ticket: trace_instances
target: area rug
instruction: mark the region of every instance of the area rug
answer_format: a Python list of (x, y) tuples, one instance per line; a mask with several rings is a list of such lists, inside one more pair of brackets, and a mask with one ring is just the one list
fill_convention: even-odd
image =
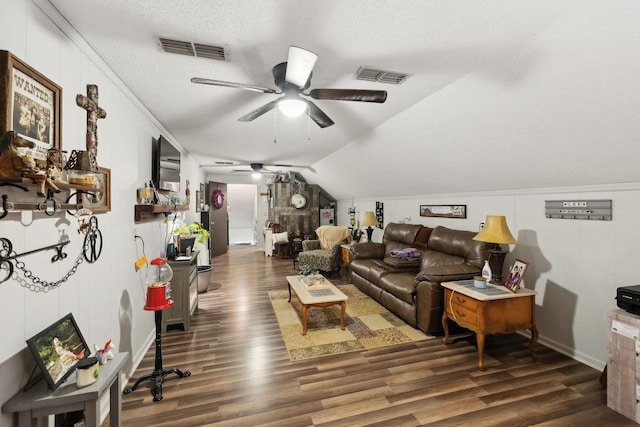
[(288, 302), (289, 294), (287, 289), (269, 292), (269, 296), (280, 327), (281, 332), (291, 360), (298, 361), (313, 358), (424, 340), (433, 338), (410, 326), (352, 285), (342, 285), (337, 287), (348, 297), (344, 322), (345, 330), (340, 330), (340, 305), (325, 308), (311, 307), (307, 310), (308, 333), (303, 337), (302, 329), (301, 305), (296, 295), (293, 293), (292, 302)]

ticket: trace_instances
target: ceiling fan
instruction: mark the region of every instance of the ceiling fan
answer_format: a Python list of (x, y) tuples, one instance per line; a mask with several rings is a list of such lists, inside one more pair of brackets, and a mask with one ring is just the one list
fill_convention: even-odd
[(239, 121), (246, 122), (251, 121), (277, 107), (285, 114), (295, 118), (305, 112), (319, 127), (324, 128), (335, 124), (317, 105), (302, 96), (320, 100), (330, 100), (384, 103), (387, 97), (387, 92), (383, 90), (337, 89), (313, 89), (308, 92), (304, 92), (310, 85), (313, 68), (317, 59), (317, 55), (309, 51), (295, 46), (290, 46), (287, 62), (280, 63), (273, 67), (274, 81), (279, 90), (252, 85), (195, 77), (190, 80), (195, 83), (243, 89), (270, 94), (284, 95), (280, 98), (273, 100), (241, 117)]
[[(221, 167), (232, 168), (230, 172), (237, 173), (266, 174), (285, 175), (288, 171), (284, 170), (286, 169), (298, 168), (305, 169), (310, 167), (305, 166), (286, 164), (274, 164), (266, 165), (262, 163), (255, 162), (246, 164), (229, 162), (218, 162), (214, 164), (202, 165), (202, 167)], [(244, 166), (249, 166), (249, 168), (236, 169), (235, 167), (242, 167)], [(266, 169), (265, 166), (269, 168), (279, 168), (276, 170)]]

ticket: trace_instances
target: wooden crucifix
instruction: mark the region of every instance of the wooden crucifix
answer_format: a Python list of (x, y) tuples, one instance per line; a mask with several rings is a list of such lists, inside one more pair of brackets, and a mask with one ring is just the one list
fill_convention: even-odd
[(106, 117), (106, 111), (99, 106), (98, 86), (94, 84), (87, 84), (87, 97), (79, 93), (76, 97), (76, 104), (87, 111), (86, 147), (87, 150), (94, 159), (97, 158), (98, 137), (97, 134), (97, 121)]

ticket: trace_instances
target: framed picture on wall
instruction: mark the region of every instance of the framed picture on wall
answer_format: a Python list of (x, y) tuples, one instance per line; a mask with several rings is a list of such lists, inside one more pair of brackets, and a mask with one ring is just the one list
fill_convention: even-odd
[(46, 164), (46, 156), (49, 149), (61, 149), (61, 104), (62, 88), (18, 58), (7, 51), (0, 50), (0, 135), (7, 131), (15, 131), (20, 138), (26, 142), (25, 146), (17, 147), (20, 155), (30, 154), (37, 163)]
[(509, 274), (505, 283), (505, 287), (507, 287), (512, 292), (516, 293), (520, 286), (520, 284), (528, 266), (527, 262), (517, 259), (516, 259), (510, 269)]
[(420, 216), (429, 217), (459, 218), (463, 219), (466, 218), (466, 205), (420, 205)]

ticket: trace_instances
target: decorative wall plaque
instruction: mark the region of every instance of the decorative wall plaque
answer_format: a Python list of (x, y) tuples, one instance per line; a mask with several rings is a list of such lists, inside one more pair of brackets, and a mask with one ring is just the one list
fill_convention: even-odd
[(545, 216), (548, 218), (571, 219), (596, 220), (612, 220), (612, 201), (609, 199), (601, 200), (565, 200), (545, 201)]

